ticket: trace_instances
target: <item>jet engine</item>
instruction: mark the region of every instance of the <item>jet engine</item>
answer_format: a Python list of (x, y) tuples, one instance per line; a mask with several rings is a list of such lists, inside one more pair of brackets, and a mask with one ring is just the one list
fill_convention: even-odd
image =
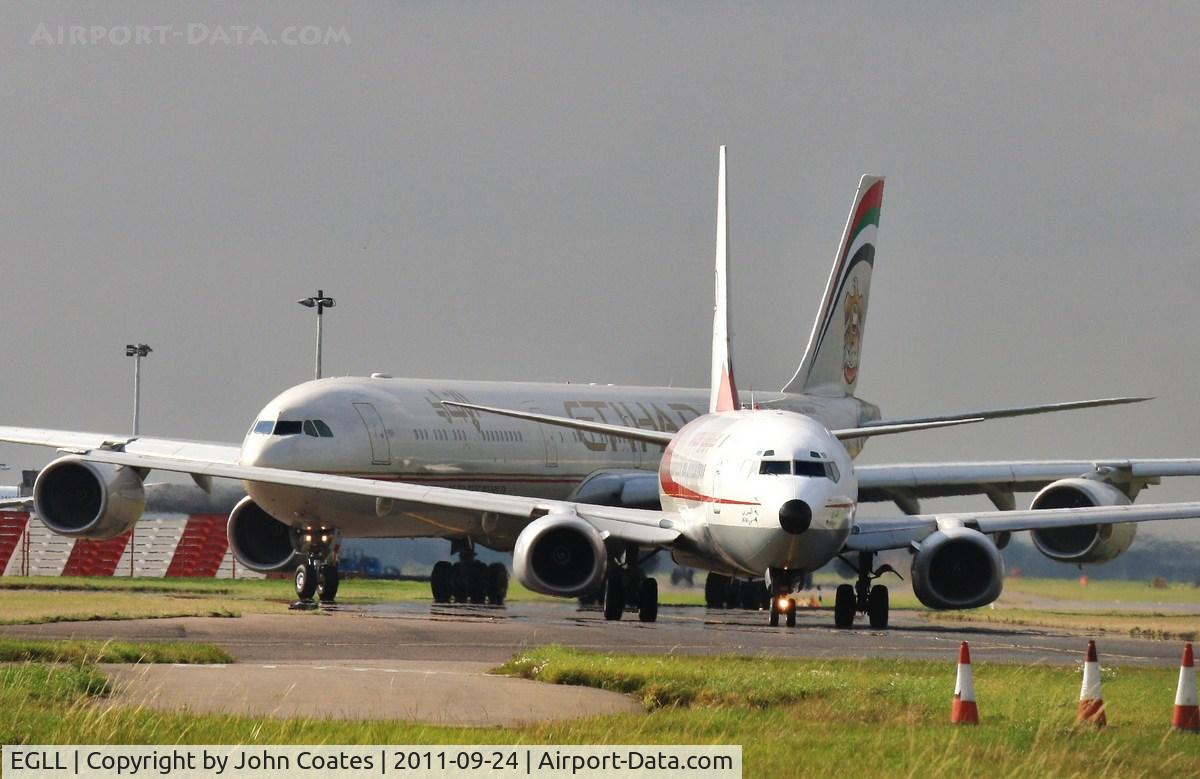
[(935, 532), (922, 541), (912, 561), (911, 573), (914, 592), (923, 605), (937, 609), (962, 609), (973, 608), (988, 604), (998, 598), (1002, 589), (1004, 573), (1003, 559), (995, 544), (984, 534), (970, 528), (958, 527)]
[(51, 530), (62, 535), (92, 539), (103, 539), (117, 536), (129, 530), (140, 519), (145, 507), (145, 493), (141, 476), (135, 470), (125, 467), (93, 462), (70, 456), (53, 461), (39, 473), (34, 485), (33, 496), (36, 513)]
[(661, 506), (657, 471), (609, 469), (596, 471), (586, 477), (572, 492), (568, 500), (581, 503), (649, 510), (660, 510)]
[(603, 539), (594, 527), (577, 516), (550, 514), (534, 521), (524, 528), (517, 538), (513, 554), (513, 571), (519, 581), (530, 590), (549, 595), (565, 597), (576, 597), (592, 593), (599, 589), (606, 575), (608, 556)]
[(230, 514), (227, 526), (227, 535), (231, 551), (240, 563), (251, 570), (263, 573), (285, 570), (297, 566), (304, 558), (294, 549), (289, 526), (278, 521), (247, 496), (236, 505)]
[[(1036, 548), (1044, 555), (1056, 561), (1079, 564), (1108, 562), (1128, 550), (1135, 539), (1137, 525), (1133, 523), (1097, 524), (1030, 530), (1031, 538)], [(1125, 493), (1109, 484), (1085, 478), (1062, 479), (1049, 485), (1036, 495), (1030, 509), (1052, 509), (1123, 505), (1131, 504), (1131, 500)]]

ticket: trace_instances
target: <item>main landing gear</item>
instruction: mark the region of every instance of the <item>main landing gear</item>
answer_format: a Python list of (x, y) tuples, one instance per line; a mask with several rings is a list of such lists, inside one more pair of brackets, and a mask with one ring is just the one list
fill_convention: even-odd
[(771, 595), (763, 580), (742, 580), (715, 573), (708, 573), (705, 582), (705, 604), (708, 609), (735, 609), (758, 610), (771, 608)]
[(337, 554), (340, 547), (340, 534), (336, 529), (322, 528), (307, 528), (294, 531), (293, 544), (297, 551), (304, 556), (304, 561), (294, 571), (294, 584), (298, 600), (291, 607), (297, 609), (311, 609), (317, 607), (314, 596), (324, 605), (332, 605), (335, 600), (340, 581), (337, 563)]
[(641, 567), (655, 552), (639, 559), (637, 547), (629, 546), (621, 556), (610, 558), (607, 575), (605, 580), (603, 605), (605, 620), (619, 621), (628, 607), (636, 609), (640, 622), (656, 622), (658, 610), (658, 580), (643, 574)]
[(442, 559), (434, 565), (430, 579), (432, 594), (435, 603), (461, 603), (503, 605), (507, 594), (509, 575), (506, 567), (501, 563), (486, 564), (476, 558), (473, 542), (468, 539), (451, 539), (451, 554), (459, 557), (458, 563)]
[(852, 628), (856, 613), (866, 613), (872, 629), (887, 629), (889, 619), (889, 592), (886, 586), (878, 584), (872, 585), (872, 581), (889, 572), (902, 578), (890, 565), (884, 564), (872, 572), (874, 552), (859, 552), (857, 566), (844, 557), (839, 558), (858, 571), (858, 578), (855, 585), (843, 584), (837, 587), (835, 599), (835, 626), (839, 628)]

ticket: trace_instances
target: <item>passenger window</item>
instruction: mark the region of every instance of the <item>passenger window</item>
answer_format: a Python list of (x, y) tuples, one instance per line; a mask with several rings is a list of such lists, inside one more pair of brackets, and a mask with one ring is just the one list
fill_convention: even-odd
[(303, 424), (303, 432), (307, 435), (313, 437), (318, 437), (318, 434), (312, 420), (305, 420)]
[(275, 423), (270, 420), (260, 420), (254, 425), (253, 430), (254, 433), (267, 435), (271, 434), (273, 428)]
[(333, 437), (332, 431), (324, 421), (317, 419), (319, 420), (313, 420), (313, 425), (320, 437)]
[(302, 422), (298, 420), (294, 420), (288, 421), (280, 420), (276, 422), (273, 432), (274, 435), (279, 436), (296, 435), (302, 433)]
[(791, 463), (788, 461), (777, 461), (765, 460), (761, 462), (759, 472), (760, 474), (781, 475), (787, 475), (791, 473)]

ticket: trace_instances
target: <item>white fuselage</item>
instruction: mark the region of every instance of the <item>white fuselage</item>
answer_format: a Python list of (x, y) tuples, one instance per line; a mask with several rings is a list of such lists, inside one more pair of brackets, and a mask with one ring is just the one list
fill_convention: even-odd
[[(311, 381), (291, 388), (272, 400), (259, 414), (242, 444), (242, 464), (393, 480), (563, 500), (590, 474), (599, 470), (657, 470), (662, 448), (650, 444), (443, 406), (441, 400), (453, 400), (674, 432), (707, 412), (708, 390), (581, 385), (367, 378), (334, 378)], [(264, 509), (283, 522), (316, 524), (339, 529), (348, 537), (437, 537), (475, 534), (474, 519), (445, 512), (416, 520), (379, 522), (374, 501), (346, 495), (314, 495), (312, 490), (247, 483), (247, 491)], [(855, 398), (834, 398), (788, 395), (770, 405), (811, 416), (827, 428), (852, 427), (879, 416), (876, 408)]]
[[(828, 562), (845, 545), (857, 507), (857, 483), (850, 454), (821, 422), (795, 412), (742, 410), (708, 415), (686, 426), (664, 452), (659, 472), (660, 498), (664, 510), (680, 516), (682, 529), (698, 559), (720, 561), (726, 569), (758, 576), (769, 569), (810, 572)], [(791, 533), (779, 519), (785, 503), (808, 512), (804, 530)]]

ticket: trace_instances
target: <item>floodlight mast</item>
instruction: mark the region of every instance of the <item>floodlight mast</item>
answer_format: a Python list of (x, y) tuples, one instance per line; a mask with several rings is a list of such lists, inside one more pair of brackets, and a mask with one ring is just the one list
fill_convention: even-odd
[(315, 308), (317, 316), (315, 369), (315, 378), (319, 380), (322, 376), (322, 331), (323, 309), (335, 307), (336, 303), (333, 298), (325, 296), (323, 290), (319, 289), (316, 295), (296, 301), (301, 305), (310, 308)]
[(149, 345), (142, 343), (140, 344), (126, 344), (125, 356), (134, 358), (134, 409), (132, 433), (135, 437), (139, 435), (140, 425), (140, 364), (142, 359), (153, 351)]

